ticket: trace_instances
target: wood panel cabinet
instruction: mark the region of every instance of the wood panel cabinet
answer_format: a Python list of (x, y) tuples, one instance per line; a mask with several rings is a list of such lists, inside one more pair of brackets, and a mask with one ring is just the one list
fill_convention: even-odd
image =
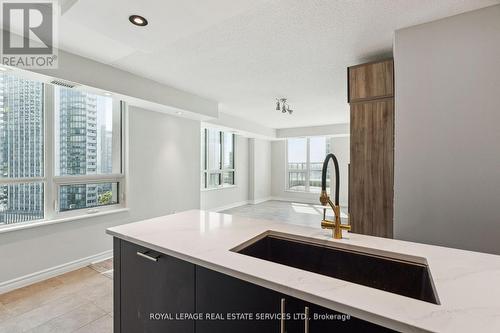
[(393, 203), (394, 169), (394, 108), (392, 59), (381, 62), (355, 66), (353, 69), (349, 68), (350, 114), (350, 156), (349, 179), (349, 214), (353, 232), (358, 233), (383, 237), (393, 238)]
[(353, 66), (348, 68), (348, 103), (381, 98), (386, 98), (394, 96), (393, 63), (393, 59)]

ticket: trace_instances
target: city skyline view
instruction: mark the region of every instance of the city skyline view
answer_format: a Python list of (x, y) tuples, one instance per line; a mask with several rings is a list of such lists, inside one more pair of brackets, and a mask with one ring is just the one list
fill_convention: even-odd
[[(16, 223), (44, 218), (44, 183), (40, 181), (29, 181), (29, 177), (40, 179), (44, 176), (45, 163), (44, 158), (44, 118), (47, 112), (54, 112), (55, 127), (54, 138), (55, 153), (53, 162), (56, 176), (76, 176), (106, 174), (111, 174), (113, 170), (112, 145), (112, 98), (67, 88), (54, 86), (52, 96), (45, 96), (44, 84), (4, 73), (0, 73), (0, 177), (4, 179), (12, 179), (14, 183), (0, 185), (0, 223)], [(96, 206), (116, 202), (118, 183), (75, 184), (59, 186), (58, 195), (58, 211), (63, 211)], [(46, 98), (53, 98), (54, 110), (44, 110), (44, 102)], [(28, 178), (27, 182), (15, 182), (20, 178)]]

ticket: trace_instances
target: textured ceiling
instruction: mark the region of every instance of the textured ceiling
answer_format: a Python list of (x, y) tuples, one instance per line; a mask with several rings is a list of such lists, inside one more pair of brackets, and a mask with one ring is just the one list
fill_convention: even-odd
[[(498, 0), (291, 0), (274, 1), (254, 0), (185, 0), (181, 1), (165, 0), (138, 1), (134, 0), (69, 0), (72, 5), (63, 15), (60, 24), (60, 48), (97, 60), (145, 77), (219, 101), (221, 111), (240, 116), (272, 128), (283, 128), (348, 122), (348, 110), (346, 100), (346, 67), (361, 62), (391, 55), (393, 33), (395, 29), (426, 22), (499, 3)], [(275, 112), (275, 97), (287, 97), (296, 112), (291, 116)], [(128, 21), (129, 14), (141, 14), (151, 23), (145, 28), (133, 27)]]

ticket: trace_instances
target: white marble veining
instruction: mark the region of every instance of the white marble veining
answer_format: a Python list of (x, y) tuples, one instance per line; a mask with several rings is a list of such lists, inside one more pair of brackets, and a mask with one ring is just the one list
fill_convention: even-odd
[[(404, 332), (500, 332), (500, 256), (395, 240), (373, 237), (350, 233), (348, 239), (337, 240), (331, 239), (331, 231), (289, 224), (196, 210), (179, 213), (115, 227), (106, 230), (109, 234), (220, 272), (342, 312), (348, 313), (356, 317)], [(337, 279), (231, 252), (233, 248), (265, 232), (277, 232), (311, 238), (318, 242), (345, 247), (362, 247), (371, 252), (391, 252), (395, 256), (425, 258), (429, 267), (441, 305), (437, 305)]]

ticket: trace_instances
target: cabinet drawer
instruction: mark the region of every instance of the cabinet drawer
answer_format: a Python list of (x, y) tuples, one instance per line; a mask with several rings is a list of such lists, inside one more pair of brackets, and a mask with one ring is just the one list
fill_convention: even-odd
[(348, 103), (372, 99), (392, 97), (394, 95), (393, 72), (393, 59), (380, 62), (371, 63), (349, 67), (348, 70)]

